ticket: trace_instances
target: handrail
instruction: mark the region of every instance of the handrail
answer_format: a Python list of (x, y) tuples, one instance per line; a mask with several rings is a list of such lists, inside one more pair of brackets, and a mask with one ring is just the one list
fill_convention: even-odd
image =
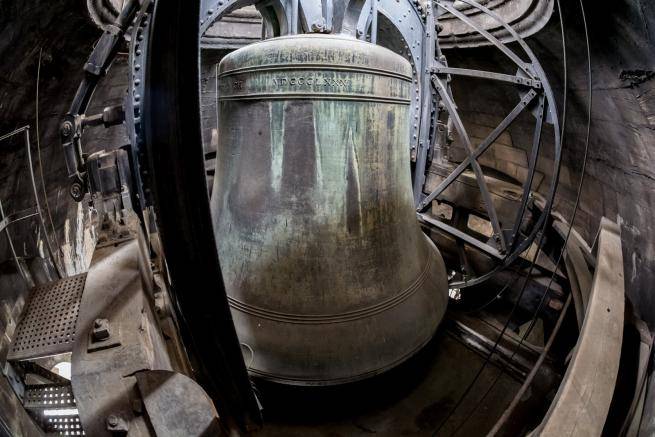
[[(1, 136), (0, 137), (0, 141), (2, 141), (24, 132), (24, 140), (31, 183), (34, 195), (36, 214), (33, 214), (39, 217), (39, 223), (43, 233), (45, 245), (54, 267), (59, 277), (63, 279), (64, 275), (56, 257), (50, 241), (43, 217), (41, 205), (37, 191), (31, 152), (31, 148), (29, 135), (30, 125), (26, 125), (22, 127)], [(8, 238), (10, 238), (6, 228), (12, 221), (5, 222), (6, 217), (5, 217), (3, 212), (0, 218), (4, 225)], [(12, 253), (13, 251), (13, 244), (10, 239), (10, 246), (12, 246)], [(27, 218), (22, 216), (21, 220)]]

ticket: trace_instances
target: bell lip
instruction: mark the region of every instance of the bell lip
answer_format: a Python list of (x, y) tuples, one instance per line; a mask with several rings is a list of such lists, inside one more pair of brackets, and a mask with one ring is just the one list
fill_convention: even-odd
[[(409, 360), (423, 350), (434, 338), (445, 316), (449, 301), (447, 293), (447, 283), (446, 288), (442, 291), (444, 304), (441, 308), (435, 324), (430, 334), (425, 336), (423, 341), (404, 355), (392, 362), (378, 368), (354, 375), (339, 378), (323, 379), (301, 379), (297, 377), (286, 377), (252, 368), (248, 369), (249, 374), (253, 377), (264, 381), (287, 386), (306, 387), (317, 387), (338, 386), (362, 381), (379, 376), (393, 370)], [(437, 263), (443, 263), (443, 259), (438, 248), (432, 239), (424, 233), (422, 233), (425, 240)]]
[(391, 371), (409, 360), (423, 350), (432, 340), (435, 336), (440, 325), (441, 321), (435, 325), (434, 331), (427, 337), (425, 341), (421, 343), (415, 348), (408, 353), (397, 360), (385, 366), (371, 371), (348, 377), (324, 380), (309, 379), (285, 378), (268, 373), (253, 369), (248, 369), (249, 374), (253, 377), (265, 381), (287, 386), (306, 387), (316, 387), (339, 386), (362, 381), (379, 376)]

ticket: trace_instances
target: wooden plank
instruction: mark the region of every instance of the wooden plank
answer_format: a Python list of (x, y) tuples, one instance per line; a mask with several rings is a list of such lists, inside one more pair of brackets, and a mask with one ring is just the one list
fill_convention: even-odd
[(597, 265), (593, 280), (593, 284), (588, 306), (580, 336), (571, 362), (556, 396), (540, 426), (531, 435), (544, 437), (579, 436), (597, 436), (601, 435), (607, 417), (617, 378), (622, 344), (625, 296), (622, 252), (619, 226), (604, 217), (601, 221), (598, 243)]

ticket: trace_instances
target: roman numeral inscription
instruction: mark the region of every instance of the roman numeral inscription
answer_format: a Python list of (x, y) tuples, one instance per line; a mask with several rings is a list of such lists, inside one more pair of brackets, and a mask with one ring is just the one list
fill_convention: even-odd
[(328, 88), (348, 88), (351, 84), (351, 79), (329, 78), (309, 76), (307, 77), (301, 76), (295, 77), (281, 76), (279, 77), (272, 78), (272, 82), (274, 86), (279, 87), (310, 86), (320, 86)]

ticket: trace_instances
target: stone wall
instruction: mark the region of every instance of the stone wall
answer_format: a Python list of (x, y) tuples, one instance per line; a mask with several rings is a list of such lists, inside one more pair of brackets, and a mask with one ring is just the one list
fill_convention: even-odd
[[(38, 190), (42, 205), (50, 208), (44, 213), (52, 244), (60, 247), (61, 264), (68, 275), (86, 270), (95, 242), (89, 211), (85, 204), (75, 203), (68, 194), (68, 182), (58, 133), (59, 125), (83, 76), (82, 68), (101, 32), (90, 20), (84, 2), (69, 0), (54, 2), (27, 0), (25, 1), (0, 1), (0, 54), (3, 60), (0, 64), (0, 135), (24, 125), (30, 125), (32, 151)], [(23, 142), (22, 138), (0, 143), (0, 196), (7, 214), (18, 212), (34, 204)], [(118, 104), (127, 88), (126, 57), (120, 56), (95, 94), (89, 111), (100, 111), (105, 104)], [(44, 254), (44, 237), (35, 220), (26, 220), (10, 228), (19, 257), (30, 258)], [(93, 128), (85, 133), (84, 139), (88, 152), (123, 145), (127, 140), (124, 127), (120, 126), (109, 129)], [(0, 262), (10, 257), (5, 236), (0, 236)], [(36, 86), (40, 58), (38, 141), (36, 127)]]

